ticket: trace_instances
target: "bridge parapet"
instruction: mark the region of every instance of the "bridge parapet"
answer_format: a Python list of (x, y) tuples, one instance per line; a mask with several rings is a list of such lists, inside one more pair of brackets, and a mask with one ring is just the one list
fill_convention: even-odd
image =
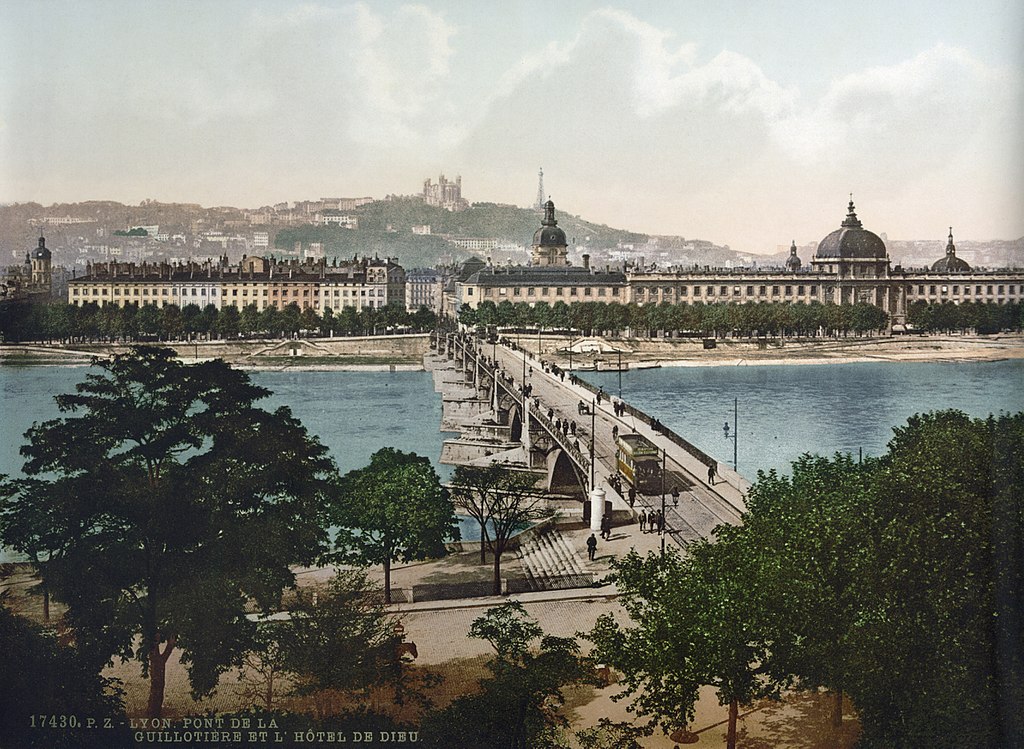
[(563, 451), (567, 453), (570, 457), (582, 470), (585, 474), (589, 474), (590, 466), (589, 458), (580, 450), (576, 449), (575, 445), (569, 441), (562, 431), (556, 428), (554, 423), (537, 407), (533, 403), (528, 404), (530, 416), (543, 426)]

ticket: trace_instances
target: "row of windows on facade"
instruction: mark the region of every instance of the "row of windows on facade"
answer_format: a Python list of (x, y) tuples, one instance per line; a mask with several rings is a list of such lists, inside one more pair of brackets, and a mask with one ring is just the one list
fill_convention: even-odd
[[(510, 292), (512, 296), (523, 296), (524, 287), (511, 287), (511, 292), (509, 287), (482, 287), (482, 296), (508, 296)], [(541, 287), (537, 295), (538, 287), (525, 287), (525, 296), (552, 296), (551, 287)], [(575, 286), (568, 287), (554, 287), (553, 295), (558, 296), (566, 295), (566, 288), (569, 296), (578, 296), (580, 287)], [(620, 296), (620, 287), (596, 287), (597, 296), (609, 296)], [(594, 287), (582, 287), (584, 296), (594, 296)], [(474, 287), (467, 287), (467, 296), (474, 296)]]
[[(972, 295), (972, 287), (964, 284), (961, 291), (961, 285), (928, 285), (917, 285), (916, 290), (917, 295), (926, 295), (948, 294), (951, 287), (953, 295)], [(998, 292), (993, 291), (997, 285), (975, 285), (973, 293), (977, 295), (990, 295), (994, 293), (1015, 295), (1018, 289), (1015, 285), (998, 285)], [(784, 287), (784, 296), (793, 296), (794, 285), (772, 285), (771, 296), (779, 296)], [(702, 288), (706, 289), (704, 296), (715, 296), (715, 286), (702, 287), (694, 286), (692, 296), (701, 296)], [(757, 296), (768, 296), (768, 285), (757, 286)], [(664, 287), (660, 292), (667, 297), (676, 293), (675, 287)], [(730, 296), (730, 286), (719, 286), (719, 296)], [(796, 290), (797, 297), (805, 295), (805, 285), (797, 285)], [(815, 285), (810, 285), (808, 294), (816, 297), (819, 288)], [(754, 286), (750, 285), (746, 287), (746, 296), (755, 296)], [(741, 295), (741, 286), (733, 286), (731, 292), (733, 296)], [(680, 296), (688, 296), (688, 286), (677, 289)], [(645, 288), (639, 287), (634, 290), (638, 297), (645, 296)], [(915, 295), (915, 286), (907, 285), (906, 289), (907, 295)], [(647, 292), (654, 296), (658, 294), (660, 288), (647, 288)], [(1024, 285), (1020, 289), (1024, 292)]]
[[(207, 287), (198, 288), (174, 290), (174, 296), (207, 296)], [(377, 289), (360, 289), (358, 295), (355, 289), (351, 291), (351, 297), (386, 296), (386, 291), (382, 288)], [(81, 296), (108, 296), (109, 289), (105, 287), (99, 288), (81, 288)], [(124, 296), (150, 296), (150, 288), (134, 289), (124, 289)], [(268, 295), (268, 289), (262, 289), (262, 296), (285, 297), (289, 296), (288, 290), (271, 289)], [(350, 296), (350, 292), (346, 289), (339, 292), (336, 288), (333, 292), (333, 298), (346, 298)], [(167, 296), (171, 295), (168, 288), (164, 287), (159, 295), (156, 288), (152, 290), (152, 296)], [(80, 290), (77, 286), (71, 289), (72, 296), (79, 296)], [(302, 297), (310, 297), (310, 288), (302, 289)], [(114, 288), (112, 296), (121, 296), (121, 288)], [(209, 288), (209, 296), (217, 296), (217, 288)], [(291, 297), (299, 297), (299, 289), (291, 289)], [(230, 296), (235, 297), (239, 296), (238, 289), (231, 289)], [(332, 297), (331, 291), (325, 290), (320, 293), (325, 297)], [(242, 289), (241, 296), (245, 297), (249, 296), (249, 289)], [(258, 289), (253, 289), (253, 297), (258, 296)], [(227, 289), (222, 296), (227, 296)]]

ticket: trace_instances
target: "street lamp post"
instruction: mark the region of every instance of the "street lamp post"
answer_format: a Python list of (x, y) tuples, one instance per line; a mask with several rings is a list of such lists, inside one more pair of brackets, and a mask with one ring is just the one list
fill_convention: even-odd
[(724, 435), (726, 439), (732, 439), (734, 443), (733, 467), (738, 473), (738, 398), (734, 398), (734, 418), (731, 435), (730, 432), (730, 424), (726, 421), (723, 426)]
[(663, 446), (662, 451), (661, 489), (661, 514), (660, 518), (661, 532), (661, 547), (660, 552), (662, 557), (664, 557), (665, 551), (665, 536), (667, 525), (665, 519), (666, 503), (665, 484), (666, 462), (666, 451)]
[(596, 399), (591, 403), (591, 414), (592, 418), (591, 433), (590, 458), (590, 484), (591, 492), (596, 487), (595, 476), (595, 455), (596, 433)]
[(622, 377), (621, 354), (621, 350), (617, 350), (618, 362), (617, 366), (618, 378), (618, 396), (621, 401), (622, 395)]

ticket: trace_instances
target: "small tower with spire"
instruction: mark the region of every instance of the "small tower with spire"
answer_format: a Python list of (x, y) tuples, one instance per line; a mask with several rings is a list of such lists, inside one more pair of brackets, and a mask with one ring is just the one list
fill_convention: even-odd
[(797, 248), (793, 239), (790, 250), (790, 255), (785, 262), (785, 266), (788, 271), (795, 272), (799, 270), (802, 265), (802, 261), (797, 255)]
[(37, 248), (30, 254), (31, 280), (31, 286), (34, 290), (50, 292), (52, 285), (52, 253), (46, 246), (44, 236), (40, 233)]

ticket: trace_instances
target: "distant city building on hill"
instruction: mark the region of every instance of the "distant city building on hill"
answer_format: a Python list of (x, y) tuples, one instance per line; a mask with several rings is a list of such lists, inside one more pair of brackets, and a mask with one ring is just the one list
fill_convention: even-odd
[(469, 202), (462, 197), (461, 188), (461, 176), (457, 176), (454, 182), (448, 181), (444, 174), (440, 174), (437, 184), (433, 184), (431, 178), (425, 179), (422, 195), (424, 202), (428, 205), (442, 208), (446, 210), (455, 212), (465, 210), (469, 207)]

